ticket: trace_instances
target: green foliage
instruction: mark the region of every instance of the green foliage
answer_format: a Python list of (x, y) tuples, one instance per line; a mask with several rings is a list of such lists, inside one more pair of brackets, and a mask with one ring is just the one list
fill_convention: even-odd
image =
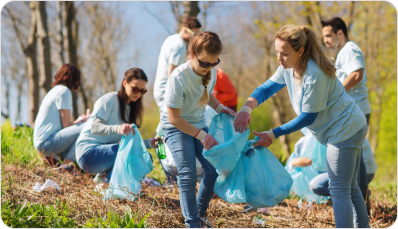
[(45, 206), (42, 204), (35, 204), (31, 205), (25, 201), (21, 204), (15, 205), (9, 201), (2, 202), (1, 213), (2, 219), (5, 224), (10, 227), (25, 228), (37, 228), (41, 227), (64, 228), (68, 228), (75, 227), (74, 219), (70, 219), (70, 210), (67, 206), (65, 202), (60, 203), (59, 199), (56, 199), (56, 204), (54, 205)]
[(26, 127), (18, 128), (14, 131), (11, 126), (10, 122), (7, 119), (1, 126), (1, 147), (2, 163), (4, 163), (16, 165), (20, 165), (26, 168), (32, 168), (42, 161), (40, 157), (36, 152), (33, 145), (33, 129)]
[(396, 180), (397, 176), (397, 80), (391, 82), (384, 94), (382, 101), (382, 110), (380, 120), (380, 129), (378, 135), (378, 141), (377, 148), (375, 154), (376, 162), (378, 166), (378, 170), (375, 175), (376, 175), (375, 179), (380, 180), (387, 181)]
[[(140, 220), (137, 216), (138, 216), (138, 214), (132, 211), (130, 207), (128, 207), (124, 217), (123, 220), (116, 212), (115, 214), (112, 210), (106, 214), (106, 219), (102, 219), (101, 217), (94, 217), (87, 222), (83, 227), (84, 228), (145, 228), (145, 222), (147, 218), (151, 213), (151, 212), (146, 215), (145, 217)], [(137, 225), (136, 221), (140, 221)]]

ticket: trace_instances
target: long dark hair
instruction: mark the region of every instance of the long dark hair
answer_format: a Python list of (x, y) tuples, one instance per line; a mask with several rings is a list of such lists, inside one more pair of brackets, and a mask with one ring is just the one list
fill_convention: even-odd
[(59, 70), (57, 72), (54, 77), (54, 82), (52, 83), (52, 87), (59, 85), (63, 85), (69, 88), (69, 90), (74, 91), (78, 89), (80, 85), (80, 72), (78, 68), (75, 65), (71, 64), (63, 64)]
[(141, 96), (138, 100), (134, 102), (130, 102), (129, 106), (130, 108), (130, 112), (128, 120), (126, 120), (125, 115), (126, 110), (125, 107), (126, 101), (128, 100), (127, 95), (125, 89), (123, 85), (123, 81), (125, 81), (129, 83), (134, 79), (141, 80), (145, 80), (143, 81), (148, 82), (148, 79), (146, 75), (142, 69), (138, 68), (131, 68), (125, 72), (125, 75), (121, 85), (121, 87), (117, 94), (119, 99), (121, 119), (125, 122), (128, 123), (135, 123), (138, 128), (141, 126), (143, 113), (143, 109), (144, 109), (142, 100), (144, 96)]

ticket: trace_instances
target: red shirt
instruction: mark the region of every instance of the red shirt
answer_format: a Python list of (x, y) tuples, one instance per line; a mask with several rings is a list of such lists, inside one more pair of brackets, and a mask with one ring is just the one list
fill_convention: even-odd
[(225, 106), (233, 106), (237, 105), (238, 101), (238, 95), (236, 90), (234, 86), (226, 73), (222, 70), (217, 68), (217, 79), (216, 84), (213, 90), (213, 93), (219, 102)]

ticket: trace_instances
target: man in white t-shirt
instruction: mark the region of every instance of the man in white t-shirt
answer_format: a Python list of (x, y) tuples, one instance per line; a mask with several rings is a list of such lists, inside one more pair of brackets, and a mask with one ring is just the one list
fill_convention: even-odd
[[(368, 97), (367, 78), (365, 67), (365, 61), (363, 53), (357, 44), (349, 39), (348, 36), (347, 27), (344, 21), (338, 17), (334, 17), (328, 20), (322, 20), (322, 31), (325, 44), (332, 49), (338, 51), (335, 63), (337, 77), (342, 83), (347, 94), (351, 97), (366, 116), (367, 123), (369, 126), (369, 122), (371, 110)], [(366, 175), (366, 167), (362, 155), (358, 178), (359, 186), (366, 202), (368, 209), (369, 207), (368, 181)]]
[(370, 104), (368, 98), (367, 77), (365, 67), (365, 61), (363, 53), (357, 44), (349, 39), (347, 33), (347, 28), (344, 22), (341, 18), (335, 17), (328, 20), (322, 21), (323, 33), (324, 41), (329, 48), (339, 51), (338, 53), (335, 64), (337, 70), (336, 75), (343, 85), (347, 94), (353, 99), (365, 115), (367, 120), (369, 126), (369, 119), (371, 111)]
[(164, 97), (165, 88), (168, 76), (170, 75), (172, 71), (180, 65), (185, 62), (187, 50), (187, 45), (195, 33), (199, 33), (201, 27), (200, 23), (196, 17), (189, 17), (183, 21), (180, 28), (180, 32), (176, 34), (168, 36), (164, 42), (161, 48), (159, 56), (156, 77), (154, 84), (154, 88), (153, 92), (154, 98), (159, 108), (161, 108), (163, 103)]

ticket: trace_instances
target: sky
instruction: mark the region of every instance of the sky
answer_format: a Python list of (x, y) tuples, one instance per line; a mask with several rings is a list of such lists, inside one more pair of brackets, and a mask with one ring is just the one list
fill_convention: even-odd
[[(118, 4), (123, 12), (123, 17), (129, 28), (133, 37), (127, 41), (125, 47), (120, 54), (118, 62), (118, 73), (119, 77), (117, 81), (116, 85), (120, 84), (125, 70), (134, 67), (140, 67), (145, 71), (149, 79), (148, 87), (151, 87), (155, 78), (159, 52), (164, 40), (171, 34), (176, 32), (176, 19), (172, 13), (170, 3), (165, 1), (161, 2), (152, 2), (126, 1), (124, 2), (106, 2), (106, 4)], [(205, 24), (202, 20), (201, 23), (206, 25), (206, 30), (211, 30), (219, 26), (220, 18), (227, 18), (233, 14), (237, 8), (247, 4), (240, 2), (216, 2), (213, 6), (209, 8)], [(29, 112), (22, 112), (22, 121), (15, 117), (17, 110), (16, 103), (12, 102), (17, 100), (15, 90), (11, 90), (10, 94), (11, 98), (11, 109), (9, 113), (11, 124), (14, 124), (17, 120), (27, 124), (29, 120)], [(22, 107), (25, 108), (29, 107), (27, 94), (22, 100)], [(138, 53), (138, 60), (130, 60), (131, 53)], [(207, 2), (199, 2), (200, 9)], [(201, 19), (203, 11), (197, 17)], [(4, 121), (3, 116), (0, 121)], [(164, 25), (160, 23), (160, 19)]]

